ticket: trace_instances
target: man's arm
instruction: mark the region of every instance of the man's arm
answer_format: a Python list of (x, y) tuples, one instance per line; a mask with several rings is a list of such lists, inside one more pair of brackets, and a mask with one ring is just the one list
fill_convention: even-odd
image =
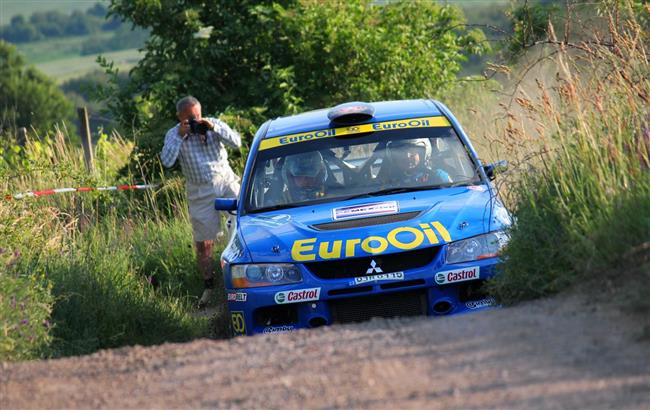
[(179, 127), (177, 126), (170, 129), (167, 133), (165, 137), (164, 145), (160, 156), (162, 164), (166, 167), (172, 167), (176, 161), (180, 151), (180, 148), (184, 140), (178, 133)]
[(228, 126), (226, 123), (218, 119), (211, 118), (210, 119), (214, 126), (213, 131), (217, 136), (219, 136), (224, 143), (234, 148), (241, 148), (241, 138), (239, 134)]

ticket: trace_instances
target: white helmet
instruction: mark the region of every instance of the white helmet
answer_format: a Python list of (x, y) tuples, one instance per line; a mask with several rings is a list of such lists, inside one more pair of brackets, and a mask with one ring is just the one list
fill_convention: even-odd
[(288, 189), (291, 200), (298, 201), (313, 199), (317, 198), (322, 192), (327, 176), (326, 167), (322, 155), (317, 151), (308, 152), (291, 155), (286, 158), (283, 167), (283, 178)]
[[(386, 158), (395, 165), (409, 172), (426, 166), (429, 162), (431, 158), (431, 144), (428, 138), (419, 138), (415, 139), (410, 139), (390, 141), (386, 144)], [(419, 157), (417, 161), (414, 160), (411, 155), (412, 152), (419, 152)]]

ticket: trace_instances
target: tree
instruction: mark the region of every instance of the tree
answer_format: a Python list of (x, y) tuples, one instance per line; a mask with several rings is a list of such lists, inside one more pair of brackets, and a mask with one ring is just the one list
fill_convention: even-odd
[(41, 35), (35, 27), (30, 23), (26, 22), (23, 16), (19, 15), (13, 17), (9, 26), (3, 26), (1, 31), (0, 38), (9, 42), (18, 43), (34, 41), (40, 39)]
[(105, 18), (108, 12), (108, 10), (105, 5), (104, 5), (100, 3), (95, 3), (91, 8), (87, 9), (86, 14), (101, 18)]
[(86, 15), (80, 11), (76, 10), (70, 16), (65, 27), (65, 33), (70, 36), (85, 35), (95, 32), (96, 30), (94, 21)]
[(26, 67), (24, 61), (13, 46), (1, 40), (0, 42), (0, 129), (19, 127), (33, 127), (39, 130), (49, 130), (53, 124), (73, 119), (73, 107), (65, 98), (63, 94), (50, 79), (32, 67)]
[(449, 89), (466, 58), (464, 54), (479, 54), (485, 49), (483, 32), (477, 31), (464, 32), (459, 29), (464, 22), (461, 10), (454, 7), (443, 7), (430, 2), (409, 1), (399, 2), (380, 7), (364, 1), (360, 2), (339, 1), (334, 2), (304, 1), (293, 10), (284, 10), (287, 29), (286, 35), (293, 40), (288, 45), (292, 50), (290, 63), (295, 73), (296, 92), (307, 108), (314, 108), (353, 99), (374, 101), (378, 100), (434, 97)]
[(479, 53), (486, 48), (482, 31), (464, 31), (462, 14), (458, 8), (438, 5), (429, 1), (407, 1), (378, 5), (370, 0), (343, 1), (291, 0), (198, 1), (112, 0), (110, 11), (133, 24), (150, 30), (151, 36), (145, 47), (146, 55), (130, 73), (130, 82), (127, 88), (106, 93), (111, 108), (123, 124), (147, 130), (154, 139), (151, 156), (158, 150), (162, 139), (158, 134), (174, 121), (174, 103), (181, 95), (194, 94), (210, 112), (243, 112), (259, 124), (263, 118), (331, 105), (350, 100), (373, 100), (430, 97), (444, 91), (455, 78), (466, 53)]

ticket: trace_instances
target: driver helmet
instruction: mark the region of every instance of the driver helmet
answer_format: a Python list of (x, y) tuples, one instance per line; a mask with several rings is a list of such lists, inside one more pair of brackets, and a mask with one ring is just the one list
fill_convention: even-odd
[(388, 142), (386, 148), (386, 154), (391, 163), (408, 175), (421, 171), (429, 162), (431, 158), (431, 142), (426, 138), (418, 138), (416, 139), (411, 139), (392, 141)]
[(327, 176), (326, 170), (322, 155), (317, 151), (312, 151), (288, 156), (285, 161), (283, 168), (283, 174), (291, 199), (295, 201), (302, 201), (317, 198), (323, 194), (323, 190)]

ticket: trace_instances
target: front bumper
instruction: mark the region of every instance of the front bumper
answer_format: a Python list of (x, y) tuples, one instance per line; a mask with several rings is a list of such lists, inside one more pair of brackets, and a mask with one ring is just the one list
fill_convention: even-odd
[[(499, 258), (490, 258), (478, 261), (433, 267), (429, 265), (421, 268), (404, 271), (399, 280), (389, 279), (355, 284), (353, 278), (337, 279), (320, 279), (304, 271), (303, 282), (298, 284), (241, 289), (227, 289), (228, 301), (233, 329), (236, 335), (284, 332), (336, 323), (356, 322), (378, 316), (383, 317), (425, 315), (437, 316), (464, 313), (494, 307), (494, 300), (483, 295), (480, 290), (482, 283), (495, 275), (495, 268)], [(436, 283), (436, 274), (478, 267), (478, 278), (443, 284)], [(279, 304), (276, 299), (277, 293), (307, 290), (303, 295), (305, 300), (296, 302), (283, 300)]]

